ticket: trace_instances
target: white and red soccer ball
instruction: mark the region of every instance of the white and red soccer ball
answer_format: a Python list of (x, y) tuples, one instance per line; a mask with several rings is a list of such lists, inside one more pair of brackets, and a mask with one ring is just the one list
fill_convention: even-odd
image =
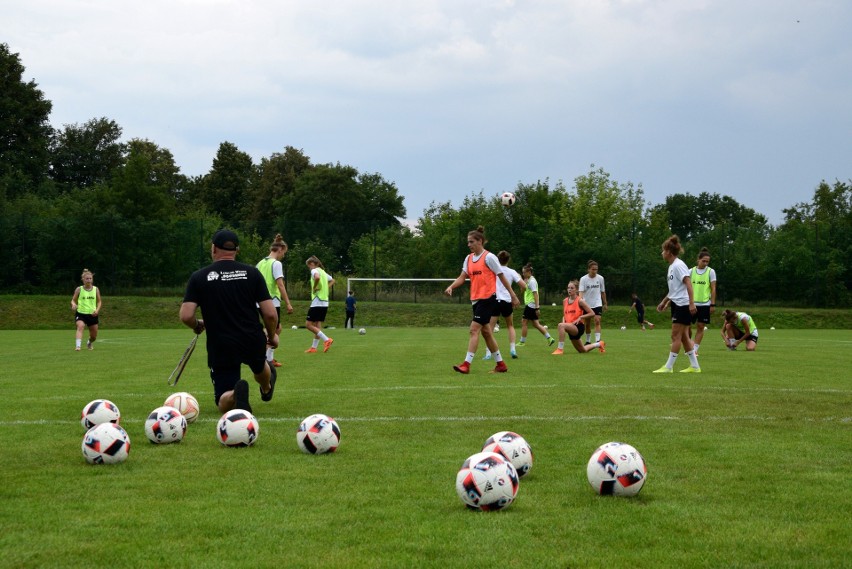
[(641, 454), (633, 446), (619, 442), (609, 442), (597, 448), (590, 458), (587, 467), (587, 478), (593, 489), (600, 495), (635, 496), (642, 488), (647, 478), (647, 467)]
[(509, 431), (501, 431), (493, 435), (486, 440), (482, 448), (482, 452), (494, 452), (501, 455), (510, 461), (515, 468), (519, 477), (523, 477), (528, 474), (533, 465), (533, 453), (531, 447), (524, 438), (516, 433)]
[(197, 419), (200, 412), (200, 407), (196, 398), (188, 392), (177, 392), (170, 395), (162, 405), (175, 408), (183, 415), (188, 423), (193, 423)]
[(465, 505), (472, 509), (487, 511), (501, 510), (509, 506), (515, 500), (519, 486), (519, 478), (517, 472), (511, 462), (500, 454), (489, 452), (479, 452), (466, 459), (456, 477), (456, 489), (458, 496)]
[(305, 418), (300, 424), (296, 434), (297, 444), (301, 451), (310, 454), (321, 454), (334, 452), (340, 444), (341, 434), (338, 423), (332, 418), (323, 414), (314, 414)]
[(218, 422), (217, 427), (217, 437), (220, 443), (226, 446), (233, 447), (243, 447), (250, 446), (254, 444), (259, 434), (259, 423), (252, 413), (241, 409), (234, 409), (225, 413)]
[(105, 422), (94, 426), (85, 433), (82, 443), (82, 453), (87, 462), (91, 464), (114, 464), (123, 462), (127, 459), (130, 449), (130, 437), (121, 426), (110, 422)]
[(165, 444), (179, 442), (184, 439), (187, 429), (187, 421), (177, 408), (169, 406), (163, 406), (155, 409), (150, 413), (145, 422), (145, 432), (147, 437), (152, 443), (159, 444)]
[(109, 400), (103, 399), (95, 399), (87, 404), (83, 409), (81, 413), (81, 425), (87, 430), (97, 425), (104, 423), (120, 424), (121, 415), (117, 406)]

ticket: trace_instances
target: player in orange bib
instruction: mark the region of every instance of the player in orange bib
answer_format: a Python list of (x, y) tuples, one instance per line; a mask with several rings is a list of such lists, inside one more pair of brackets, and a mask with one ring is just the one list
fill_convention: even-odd
[(476, 230), (469, 231), (467, 238), (467, 244), (471, 252), (465, 259), (461, 274), (445, 290), (446, 295), (451, 296), (454, 289), (460, 286), (469, 278), (471, 291), (470, 295), (473, 313), (473, 317), (470, 325), (468, 350), (463, 364), (453, 366), (455, 371), (464, 374), (468, 374), (478, 346), (480, 334), (485, 341), (496, 363), (493, 371), (498, 373), (508, 371), (489, 323), (497, 308), (496, 283), (498, 278), (509, 292), (513, 306), (518, 306), (520, 302), (503, 272), (503, 268), (496, 255), (485, 250), (484, 227), (478, 226)]
[(567, 334), (576, 351), (580, 353), (586, 353), (597, 348), (601, 353), (605, 353), (605, 342), (599, 341), (584, 345), (581, 339), (585, 330), (584, 319), (594, 316), (594, 312), (583, 299), (578, 297), (578, 280), (571, 280), (566, 287), (567, 296), (563, 301), (563, 321), (558, 325), (559, 341), (557, 349), (551, 355), (564, 355), (565, 335)]

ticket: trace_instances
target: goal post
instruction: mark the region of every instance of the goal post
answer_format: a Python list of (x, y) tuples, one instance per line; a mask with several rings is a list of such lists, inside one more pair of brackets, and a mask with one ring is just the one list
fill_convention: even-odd
[(347, 279), (347, 291), (357, 290), (358, 283), (372, 284), (374, 301), (385, 300), (391, 302), (451, 302), (456, 301), (461, 302), (465, 296), (463, 291), (457, 288), (451, 299), (444, 294), (445, 287), (456, 280), (452, 278), (385, 278), (353, 277)]

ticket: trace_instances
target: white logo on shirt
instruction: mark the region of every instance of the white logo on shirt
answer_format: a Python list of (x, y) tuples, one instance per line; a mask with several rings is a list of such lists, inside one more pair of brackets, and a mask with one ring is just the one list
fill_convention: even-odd
[(218, 280), (220, 275), (215, 271), (211, 271), (207, 276), (207, 280), (209, 281)]

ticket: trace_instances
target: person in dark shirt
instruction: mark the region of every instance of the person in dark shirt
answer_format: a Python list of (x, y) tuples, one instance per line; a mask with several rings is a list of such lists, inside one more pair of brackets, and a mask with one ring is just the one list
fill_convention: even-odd
[[(238, 237), (233, 231), (222, 229), (213, 236), (211, 247), (212, 264), (193, 273), (189, 279), (180, 312), (180, 320), (197, 334), (207, 331), (208, 366), (214, 389), (215, 401), (221, 414), (236, 408), (251, 411), (248, 382), (240, 378), (241, 364), (248, 364), (260, 388), (261, 400), (266, 401), (272, 400), (276, 379), (276, 371), (266, 360), (266, 346), (277, 347), (278, 339), (276, 332), (278, 317), (263, 276), (256, 267), (235, 261), (239, 248)], [(196, 308), (201, 308), (202, 320), (196, 317)], [(263, 319), (263, 326), (258, 319), (258, 306)]]
[(632, 293), (631, 295), (633, 302), (629, 310), (629, 314), (634, 309), (636, 310), (637, 318), (637, 322), (640, 324), (642, 331), (645, 331), (645, 326), (647, 325), (652, 329), (656, 326), (645, 319), (645, 309), (643, 303), (636, 293)]
[(345, 301), (345, 308), (346, 316), (344, 328), (354, 328), (354, 321), (356, 309), (356, 300), (354, 291), (349, 290), (347, 297)]

